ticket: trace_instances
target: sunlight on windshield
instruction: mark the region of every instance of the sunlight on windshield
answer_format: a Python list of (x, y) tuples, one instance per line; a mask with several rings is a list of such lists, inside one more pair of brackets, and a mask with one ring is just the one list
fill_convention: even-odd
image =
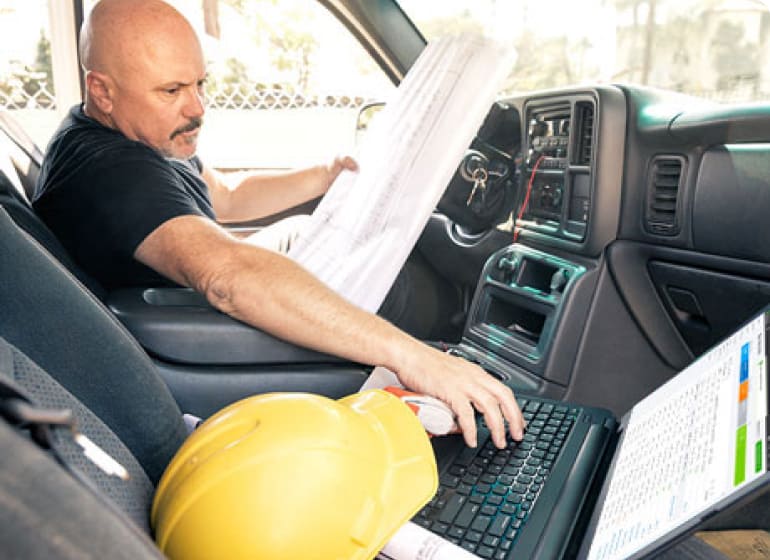
[(563, 0), (545, 2), (538, 0), (443, 0), (439, 3), (419, 0), (401, 0), (400, 4), (428, 40), (442, 34), (469, 30), (481, 32), (511, 46), (517, 53), (517, 61), (505, 84), (506, 93), (590, 83), (633, 83), (672, 90), (718, 101), (734, 102), (767, 99), (770, 95), (770, 12), (766, 0)]

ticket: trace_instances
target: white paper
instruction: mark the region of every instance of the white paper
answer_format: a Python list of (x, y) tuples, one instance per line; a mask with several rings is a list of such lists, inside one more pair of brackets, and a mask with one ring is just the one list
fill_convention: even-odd
[(511, 57), (496, 43), (478, 36), (466, 34), (441, 39), (428, 45), (395, 92), (395, 96), (375, 119), (356, 155), (360, 171), (341, 173), (312, 215), (310, 223), (288, 255), (352, 303), (373, 312), (379, 308), (493, 102), (501, 80), (510, 68)]
[(376, 557), (382, 560), (477, 560), (477, 556), (450, 542), (411, 522), (408, 522), (398, 530)]

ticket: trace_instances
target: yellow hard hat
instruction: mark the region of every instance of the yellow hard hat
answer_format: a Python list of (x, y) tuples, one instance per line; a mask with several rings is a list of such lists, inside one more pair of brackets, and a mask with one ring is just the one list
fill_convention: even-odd
[(151, 521), (160, 550), (171, 559), (220, 559), (353, 560), (373, 558), (396, 530), (419, 510), (435, 493), (438, 481), (437, 468), (428, 437), (414, 413), (396, 397), (381, 390), (369, 390), (336, 401), (317, 395), (294, 393), (267, 394), (245, 399), (218, 412), (194, 431), (170, 463), (159, 484), (151, 511)]

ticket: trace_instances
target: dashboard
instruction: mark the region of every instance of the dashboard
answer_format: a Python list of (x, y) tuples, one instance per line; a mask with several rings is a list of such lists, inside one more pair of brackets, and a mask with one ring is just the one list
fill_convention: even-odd
[[(483, 263), (458, 352), (518, 387), (556, 397), (579, 399), (623, 411), (624, 398), (629, 404), (733, 330), (747, 316), (770, 301), (770, 242), (770, 220), (770, 104), (723, 105), (642, 86), (604, 85), (544, 91), (500, 99), (479, 133), (480, 139), (509, 154), (511, 184), (515, 192), (505, 222), (496, 227), (514, 234)], [(615, 372), (639, 367), (637, 375), (605, 403), (589, 390), (594, 384), (608, 381)]]

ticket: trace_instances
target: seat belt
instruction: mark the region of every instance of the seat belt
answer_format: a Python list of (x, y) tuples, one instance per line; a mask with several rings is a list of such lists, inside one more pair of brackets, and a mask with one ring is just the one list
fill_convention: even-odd
[(76, 420), (71, 410), (45, 408), (36, 404), (32, 398), (5, 373), (0, 373), (0, 416), (17, 429), (28, 431), (32, 440), (39, 446), (50, 453), (65, 469), (87, 486), (92, 487), (90, 481), (82, 475), (79, 470), (70, 465), (58, 448), (59, 435), (64, 433), (76, 443), (88, 459), (108, 475), (117, 477), (123, 480), (128, 480), (129, 474), (125, 468), (89, 438), (78, 431)]

